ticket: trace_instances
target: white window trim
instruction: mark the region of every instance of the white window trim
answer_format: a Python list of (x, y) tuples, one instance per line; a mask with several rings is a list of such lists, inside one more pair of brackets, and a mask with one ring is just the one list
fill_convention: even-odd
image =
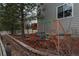
[(68, 3), (65, 3), (56, 7), (56, 17), (57, 21), (59, 19), (71, 18), (74, 17), (74, 9), (73, 11), (74, 7), (74, 4), (72, 3), (71, 2), (72, 6), (72, 16), (62, 17), (64, 18), (58, 18), (58, 7), (62, 6)]

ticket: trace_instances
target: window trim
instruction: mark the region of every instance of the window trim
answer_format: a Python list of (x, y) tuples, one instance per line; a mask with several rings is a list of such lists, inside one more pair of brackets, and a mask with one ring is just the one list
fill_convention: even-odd
[[(60, 7), (66, 4), (67, 4), (69, 3), (63, 3), (65, 4), (62, 4), (56, 7), (56, 19), (61, 19), (70, 18), (74, 17), (74, 9), (73, 11), (74, 7), (73, 3), (71, 3), (70, 4), (72, 4), (72, 15), (70, 16), (65, 17), (63, 16), (62, 18), (58, 18), (58, 7)], [(64, 13), (63, 12), (63, 14), (64, 14)]]

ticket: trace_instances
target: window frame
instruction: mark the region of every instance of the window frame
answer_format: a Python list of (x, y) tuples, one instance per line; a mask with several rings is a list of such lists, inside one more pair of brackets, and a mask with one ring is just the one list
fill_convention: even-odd
[(65, 17), (64, 16), (64, 8), (63, 11), (63, 17), (62, 18), (58, 18), (58, 8), (65, 5), (66, 4), (67, 4), (69, 3), (64, 3), (64, 4), (62, 4), (56, 7), (56, 19), (61, 19), (70, 18), (74, 17), (73, 12), (73, 8), (74, 10), (73, 6), (74, 8), (73, 3), (71, 3), (69, 4), (72, 4), (72, 10), (71, 14), (73, 15)]

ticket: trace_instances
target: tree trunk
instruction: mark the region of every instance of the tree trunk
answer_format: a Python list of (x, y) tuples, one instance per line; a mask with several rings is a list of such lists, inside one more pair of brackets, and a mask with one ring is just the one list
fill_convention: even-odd
[(25, 35), (24, 30), (24, 14), (23, 10), (24, 8), (24, 4), (21, 4), (21, 28), (22, 32), (21, 30), (22, 36), (23, 39)]
[(14, 25), (12, 23), (11, 32), (12, 36), (14, 33)]

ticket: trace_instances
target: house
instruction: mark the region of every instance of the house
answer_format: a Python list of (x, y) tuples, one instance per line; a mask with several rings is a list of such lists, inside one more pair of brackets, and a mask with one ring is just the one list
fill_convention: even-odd
[[(73, 34), (75, 36), (79, 35), (79, 3), (45, 3), (41, 5), (41, 14), (42, 14), (44, 18), (40, 20), (38, 20), (38, 31), (41, 32), (45, 32), (51, 34), (53, 32), (53, 28), (54, 28), (53, 24), (55, 20), (59, 20), (63, 26), (63, 27), (66, 33), (67, 32)], [(43, 9), (44, 9), (44, 10), (43, 11)], [(63, 33), (63, 32), (62, 31), (62, 33)]]

